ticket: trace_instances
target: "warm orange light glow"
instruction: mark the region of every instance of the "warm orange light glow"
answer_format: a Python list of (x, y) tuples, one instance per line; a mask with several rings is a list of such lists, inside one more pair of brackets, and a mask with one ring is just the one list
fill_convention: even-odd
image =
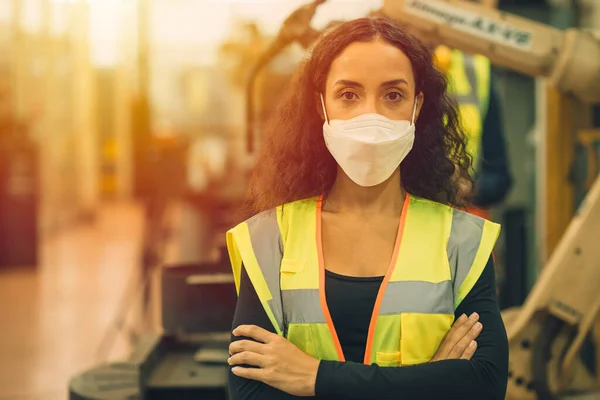
[(81, 1), (84, 1), (89, 4), (113, 4), (120, 3), (123, 1), (121, 0), (52, 0), (53, 3), (68, 3), (73, 4), (77, 3)]

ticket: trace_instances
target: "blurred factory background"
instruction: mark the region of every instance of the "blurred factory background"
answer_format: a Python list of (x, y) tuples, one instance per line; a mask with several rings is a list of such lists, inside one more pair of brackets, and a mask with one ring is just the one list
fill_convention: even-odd
[[(307, 0), (0, 0), (0, 361), (0, 400), (66, 399), (79, 381), (78, 374), (109, 362), (127, 362), (127, 377), (119, 384), (105, 383), (105, 393), (121, 393), (123, 397), (89, 397), (94, 398), (134, 398), (140, 390), (136, 365), (148, 361), (147, 352), (166, 334), (189, 335), (227, 331), (233, 295), (223, 251), (225, 230), (233, 226), (254, 156), (248, 149), (248, 123), (256, 135), (306, 50), (297, 42), (280, 49), (259, 72), (252, 86), (248, 84), (252, 69), (273, 42), (286, 18)], [(600, 112), (596, 106), (560, 91), (541, 76), (532, 76), (503, 65), (492, 65), (492, 75), (499, 99), (513, 185), (507, 198), (492, 209), (493, 219), (503, 224), (503, 233), (496, 252), (501, 305), (506, 309), (522, 305), (597, 176), (600, 147)], [(483, 4), (558, 29), (600, 29), (600, 0), (497, 0)], [(319, 7), (310, 25), (318, 32), (330, 23), (364, 16), (383, 7), (383, 0), (329, 0)], [(588, 372), (594, 375), (600, 324), (595, 324), (582, 349)], [(254, 87), (252, 115), (248, 116), (248, 87)], [(202, 292), (177, 296), (186, 284)], [(191, 279), (205, 269), (214, 280)], [(225, 379), (220, 365), (214, 382)]]

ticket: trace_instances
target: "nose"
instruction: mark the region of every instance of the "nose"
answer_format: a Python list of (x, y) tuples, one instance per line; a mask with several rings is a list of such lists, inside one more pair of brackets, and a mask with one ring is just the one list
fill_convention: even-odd
[(379, 114), (382, 112), (381, 107), (382, 106), (378, 100), (377, 96), (375, 95), (369, 95), (368, 97), (367, 95), (364, 105), (363, 113), (367, 114), (368, 113), (372, 113)]

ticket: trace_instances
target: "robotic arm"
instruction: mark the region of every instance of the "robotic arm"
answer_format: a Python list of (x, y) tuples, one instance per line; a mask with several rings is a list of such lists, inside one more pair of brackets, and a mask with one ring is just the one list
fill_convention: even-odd
[(290, 14), (283, 23), (276, 38), (267, 49), (251, 67), (246, 90), (247, 95), (246, 102), (246, 146), (249, 153), (254, 152), (255, 142), (255, 108), (254, 103), (255, 85), (258, 75), (262, 69), (286, 47), (294, 42), (300, 43), (304, 48), (308, 48), (318, 37), (320, 33), (310, 27), (310, 23), (316, 12), (317, 8), (328, 0), (312, 0), (314, 1), (300, 7)]
[(533, 76), (547, 77), (552, 85), (559, 91), (572, 94), (587, 102), (600, 104), (600, 41), (590, 33), (576, 29), (560, 30), (491, 8), (467, 1), (457, 0), (385, 0), (382, 11), (386, 15), (393, 18), (419, 35), (464, 52), (485, 55), (492, 63)]

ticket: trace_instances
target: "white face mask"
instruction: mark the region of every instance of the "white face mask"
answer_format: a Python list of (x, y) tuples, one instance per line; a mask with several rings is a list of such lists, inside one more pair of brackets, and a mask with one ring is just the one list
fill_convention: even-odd
[(328, 120), (322, 94), (321, 101), (326, 121), (323, 126), (323, 132), (326, 146), (338, 164), (351, 180), (360, 185), (366, 187), (374, 186), (383, 182), (391, 176), (413, 147), (415, 131), (414, 121), (417, 104), (416, 100), (413, 110), (412, 120), (392, 120), (380, 114), (363, 114), (349, 120)]

